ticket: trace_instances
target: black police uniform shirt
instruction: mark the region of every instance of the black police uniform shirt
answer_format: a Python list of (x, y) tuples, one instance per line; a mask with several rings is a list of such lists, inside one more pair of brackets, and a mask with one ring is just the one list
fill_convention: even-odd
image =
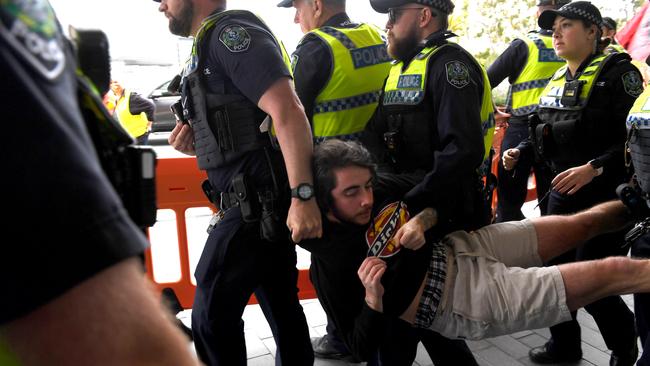
[[(16, 2), (15, 13), (10, 13), (5, 6), (0, 7), (0, 73), (3, 82), (0, 92), (4, 138), (0, 148), (5, 174), (0, 184), (5, 215), (2, 231), (4, 238), (0, 266), (0, 325), (25, 315), (45, 304), (101, 271), (127, 258), (142, 253), (147, 245), (146, 239), (129, 218), (120, 200), (103, 172), (79, 110), (74, 62), (53, 15), (44, 17), (42, 12), (52, 12), (46, 1), (42, 7), (24, 7)], [(35, 52), (34, 45), (48, 45), (47, 53)], [(26, 18), (35, 20), (33, 25), (22, 22)], [(22, 29), (11, 34), (7, 29)]]
[[(480, 113), (483, 93), (483, 79), (482, 72), (472, 59), (464, 52), (452, 47), (445, 47), (429, 59), (427, 82), (424, 99), (421, 108), (431, 108), (434, 119), (421, 122), (431, 124), (431, 136), (412, 136), (408, 138), (417, 139), (427, 138), (430, 142), (431, 150), (421, 150), (413, 149), (408, 142), (403, 144), (398, 170), (402, 173), (424, 174), (424, 179), (403, 197), (412, 213), (416, 213), (427, 207), (436, 207), (442, 216), (452, 204), (445, 197), (457, 191), (461, 183), (466, 183), (473, 176), (483, 160), (484, 146)], [(368, 124), (362, 140), (379, 160), (385, 162), (391, 160), (386, 154), (383, 139), (384, 132), (388, 131), (388, 122), (384, 115), (384, 106), (380, 105), (378, 111)], [(468, 67), (469, 82), (460, 88), (451, 83), (448, 78), (445, 65), (451, 62), (461, 62)], [(431, 45), (440, 45), (446, 42), (449, 34), (441, 31), (427, 37)], [(404, 128), (402, 134), (408, 134), (408, 127)], [(410, 59), (421, 50), (417, 48)]]
[[(589, 153), (593, 159), (598, 159), (603, 165), (603, 174), (596, 179), (600, 181), (609, 181), (615, 184), (626, 179), (626, 170), (624, 164), (624, 147), (627, 134), (626, 129), (626, 121), (629, 111), (642, 89), (642, 76), (636, 67), (627, 60), (615, 62), (609, 62), (601, 72), (594, 84), (591, 96), (583, 112), (583, 120), (582, 127), (578, 133), (581, 137), (575, 142), (581, 150)], [(570, 81), (576, 78), (589, 64), (596, 55), (593, 55), (582, 63), (573, 77), (567, 69), (566, 80)], [(534, 154), (532, 141), (528, 139), (521, 142), (517, 147), (524, 154)], [(571, 167), (553, 166), (555, 175)], [(634, 73), (636, 77), (630, 78), (630, 73)], [(637, 80), (636, 84), (630, 81)]]
[[(333, 71), (333, 62), (331, 50), (324, 40), (314, 34), (309, 33), (303, 38), (292, 55), (292, 65), (295, 82), (295, 90), (303, 105), (307, 116), (311, 122), (313, 119), (313, 112), (316, 98), (325, 87)], [(323, 26), (327, 26), (339, 28), (355, 28), (359, 23), (353, 23), (346, 13), (338, 13), (326, 21)]]
[[(510, 84), (514, 84), (526, 65), (528, 60), (529, 52), (528, 45), (521, 39), (515, 39), (510, 44), (506, 50), (493, 62), (487, 70), (488, 77), (491, 87), (494, 88), (498, 86), (507, 77)], [(546, 30), (538, 30), (537, 33), (541, 35), (548, 36), (552, 36), (552, 31)]]
[(143, 112), (146, 114), (148, 121), (154, 121), (155, 111), (155, 107), (154, 103), (150, 100), (134, 92), (131, 92), (129, 102), (129, 113), (133, 115), (138, 115)]
[[(310, 277), (324, 310), (335, 325), (338, 337), (343, 340), (350, 352), (359, 360), (367, 360), (380, 344), (384, 336), (388, 317), (397, 318), (406, 310), (417, 293), (426, 273), (432, 254), (432, 245), (428, 244), (416, 251), (403, 249), (392, 257), (385, 258), (388, 267), (382, 278), (382, 283), (385, 289), (383, 300), (384, 313), (380, 313), (369, 308), (365, 302), (365, 290), (358, 276), (357, 271), (367, 255), (369, 249), (365, 239), (367, 225), (363, 226), (343, 223), (333, 223), (323, 219), (323, 238), (301, 241), (298, 245), (311, 252)], [(402, 177), (393, 177), (389, 175), (381, 175), (375, 189), (375, 204), (373, 216), (386, 205), (395, 201), (412, 186), (412, 182), (408, 182)]]
[[(273, 37), (262, 25), (260, 20), (252, 14), (244, 15), (239, 12), (225, 15), (213, 28), (208, 38), (201, 43), (201, 51), (200, 70), (208, 93), (223, 93), (217, 86), (225, 84), (226, 93), (243, 95), (253, 103), (257, 105), (261, 97), (275, 82), (284, 77), (290, 78), (291, 74), (284, 62), (280, 47)], [(229, 191), (233, 177), (241, 172), (246, 172), (248, 176), (260, 186), (271, 184), (271, 176), (268, 162), (263, 151), (260, 150), (246, 154), (229, 165), (222, 166), (208, 171), (208, 176), (213, 187), (218, 191)], [(240, 42), (249, 43), (245, 51), (233, 50), (219, 39), (225, 28), (238, 24), (245, 30), (244, 37)]]

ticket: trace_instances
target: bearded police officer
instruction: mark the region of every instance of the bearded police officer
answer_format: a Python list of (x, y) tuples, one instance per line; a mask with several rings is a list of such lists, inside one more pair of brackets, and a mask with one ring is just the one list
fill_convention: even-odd
[(390, 67), (390, 59), (387, 53), (382, 32), (373, 25), (353, 22), (345, 12), (345, 0), (285, 0), (277, 5), (283, 7), (296, 7), (294, 22), (298, 23), (305, 36), (301, 40), (292, 56), (292, 66), (294, 74), (296, 91), (305, 108), (306, 113), (311, 123), (316, 143), (329, 138), (336, 138), (345, 140), (358, 139), (360, 133), (376, 109), (383, 84)]
[(461, 228), (471, 229), (486, 224), (485, 206), (478, 176), (482, 163), (486, 163), (491, 146), (494, 124), (490, 85), (485, 71), (474, 58), (461, 47), (446, 40), (455, 35), (448, 30), (448, 17), (455, 5), (449, 0), (371, 0), (372, 7), (377, 11), (388, 14), (388, 52), (395, 60), (386, 83), (377, 116), (369, 123), (363, 139), (380, 161), (397, 172), (421, 177), (418, 184), (404, 197), (410, 211), (418, 212), (425, 207), (435, 207), (441, 216), (437, 229), (440, 233)]
[[(295, 247), (289, 240), (288, 226), (293, 242), (321, 235), (321, 221), (318, 207), (314, 199), (310, 163), (312, 144), (308, 121), (292, 87), (288, 56), (270, 30), (259, 18), (247, 11), (225, 11), (226, 0), (162, 0), (159, 9), (169, 20), (170, 32), (182, 36), (194, 36), (192, 56), (184, 71), (181, 85), (183, 120), (190, 123), (178, 122), (169, 139), (172, 146), (180, 151), (196, 155), (200, 169), (207, 171), (209, 185), (204, 183), (211, 198), (221, 206), (220, 215), (216, 216), (195, 273), (197, 286), (192, 316), (192, 327), (197, 351), (203, 361), (210, 365), (246, 365), (246, 352), (241, 315), (250, 296), (254, 291), (272, 328), (277, 346), (276, 363), (284, 365), (308, 365), (314, 362), (304, 314), (297, 298), (297, 276)], [(283, 152), (275, 148), (275, 139), (275, 135)], [(289, 189), (292, 197), (289, 207)]]
[[(506, 168), (510, 169), (516, 162), (515, 158), (536, 152), (546, 160), (555, 174), (548, 204), (548, 214), (567, 214), (576, 212), (614, 198), (617, 186), (628, 179), (624, 165), (623, 153), (626, 136), (625, 121), (630, 108), (643, 89), (641, 74), (631, 63), (629, 55), (618, 53), (605, 55), (603, 51), (608, 42), (601, 39), (601, 16), (599, 10), (587, 1), (575, 1), (557, 10), (547, 10), (538, 18), (540, 27), (553, 30), (553, 46), (558, 56), (566, 60), (567, 64), (558, 70), (543, 91), (537, 117), (531, 123), (531, 138), (503, 156)], [(609, 296), (584, 307), (594, 318), (608, 347), (612, 352), (610, 365), (633, 365), (637, 354), (633, 314), (619, 296)], [(550, 328), (552, 337), (545, 345), (532, 349), (529, 356), (538, 363), (574, 362), (582, 357), (580, 327), (573, 312), (573, 319)], [(616, 232), (593, 238), (575, 251), (566, 253), (549, 261), (550, 265), (627, 254), (627, 247), (610, 246), (612, 242), (622, 242), (624, 232)]]
[[(537, 110), (541, 93), (555, 71), (564, 64), (564, 60), (557, 57), (552, 45), (552, 32), (548, 30), (531, 31), (523, 38), (514, 40), (509, 46), (490, 66), (487, 71), (492, 88), (497, 86), (507, 77), (510, 83), (506, 107), (506, 112), (511, 115), (500, 151), (504, 152), (516, 146), (528, 137), (528, 117)], [(535, 174), (537, 193), (541, 214), (546, 214), (546, 202), (543, 198), (550, 186), (551, 174), (545, 163), (531, 157), (526, 161), (520, 161), (512, 172), (506, 172), (500, 164), (498, 168), (498, 202), (496, 216), (498, 222), (524, 219), (521, 207), (526, 199), (528, 179), (532, 167)], [(536, 18), (546, 9), (557, 9), (571, 0), (541, 0), (537, 3)]]

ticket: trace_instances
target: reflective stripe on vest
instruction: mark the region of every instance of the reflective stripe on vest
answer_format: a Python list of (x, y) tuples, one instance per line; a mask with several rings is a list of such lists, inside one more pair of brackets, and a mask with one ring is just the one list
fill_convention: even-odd
[(607, 61), (612, 55), (600, 55), (592, 60), (590, 64), (584, 69), (579, 78), (583, 83), (579, 97), (579, 103), (575, 106), (566, 106), (562, 105), (561, 101), (566, 81), (566, 75), (568, 66), (564, 66), (558, 70), (544, 90), (540, 99), (540, 108), (547, 108), (561, 110), (582, 110), (586, 105), (593, 89), (594, 84)]
[(565, 61), (557, 56), (552, 46), (552, 37), (533, 33), (529, 33), (524, 41), (528, 47), (528, 55), (527, 62), (513, 85), (511, 85), (508, 95), (508, 105), (513, 116), (525, 116), (536, 111), (539, 104), (539, 99), (544, 89), (553, 75), (559, 68), (565, 64)]
[(140, 114), (136, 115), (131, 114), (130, 109), (130, 100), (131, 92), (128, 90), (124, 90), (122, 97), (117, 100), (114, 114), (118, 119), (120, 123), (132, 137), (136, 138), (146, 133), (148, 124), (148, 120), (145, 112), (141, 112)]
[(643, 93), (637, 98), (627, 117), (627, 128), (628, 130), (634, 126), (635, 127), (641, 129), (650, 129), (650, 87), (647, 87)]
[(627, 53), (627, 50), (622, 46), (618, 44), (611, 44), (605, 48), (605, 53), (610, 53), (614, 52), (617, 53)]
[(319, 142), (328, 138), (351, 139), (357, 139), (377, 107), (383, 84), (390, 68), (390, 58), (387, 53), (386, 46), (379, 30), (369, 25), (362, 24), (354, 28), (345, 28), (323, 27), (309, 32), (316, 35), (326, 43), (332, 55), (333, 70), (328, 81), (323, 89), (316, 98), (313, 113), (313, 132), (315, 140)]
[(470, 57), (481, 70), (483, 77), (483, 95), (480, 115), (482, 128), (484, 139), (484, 160), (488, 159), (492, 145), (492, 141), (495, 127), (491, 89), (488, 77), (486, 71), (474, 58), (461, 47), (453, 43), (448, 43), (438, 46), (425, 48), (414, 58), (406, 69), (402, 70), (403, 62), (394, 63), (391, 69), (385, 85), (382, 106), (398, 105), (415, 106), (421, 103), (424, 99), (426, 88), (426, 82), (428, 75), (428, 63), (432, 56), (445, 47), (454, 47), (462, 51)]

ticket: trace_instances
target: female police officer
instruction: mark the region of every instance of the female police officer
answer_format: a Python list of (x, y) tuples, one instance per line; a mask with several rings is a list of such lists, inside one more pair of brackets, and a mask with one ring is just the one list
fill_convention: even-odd
[[(626, 135), (625, 125), (626, 115), (636, 98), (643, 91), (641, 76), (626, 54), (603, 55), (603, 50), (608, 42), (601, 42), (601, 28), (602, 18), (597, 8), (585, 0), (564, 5), (560, 10), (547, 10), (539, 17), (539, 25), (544, 29), (553, 29), (553, 46), (558, 56), (566, 60), (566, 65), (557, 71), (542, 94), (537, 118), (531, 120), (531, 139), (505, 152), (503, 159), (505, 169), (512, 169), (520, 156), (535, 152), (541, 155), (556, 175), (553, 180), (548, 205), (549, 214), (563, 214), (575, 212), (614, 198), (617, 185), (625, 181), (623, 152)], [(610, 365), (631, 365), (636, 359), (636, 346), (633, 315), (620, 297), (608, 297), (586, 307), (587, 311), (595, 318), (606, 344), (612, 351)], [(574, 320), (551, 327), (551, 339), (544, 345), (531, 350), (530, 357), (536, 363), (574, 362), (581, 358), (580, 329), (573, 312)], [(554, 264), (626, 254), (626, 249), (601, 244), (623, 239), (620, 232), (595, 238), (577, 250), (553, 259), (550, 264)]]

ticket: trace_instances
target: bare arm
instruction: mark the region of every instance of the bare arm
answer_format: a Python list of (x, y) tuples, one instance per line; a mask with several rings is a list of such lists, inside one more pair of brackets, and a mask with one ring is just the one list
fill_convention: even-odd
[[(293, 89), (289, 78), (279, 78), (259, 99), (258, 106), (272, 117), (287, 170), (289, 182), (292, 188), (301, 183), (308, 183), (313, 184), (311, 165), (311, 158), (313, 153), (312, 136), (308, 121), (298, 98)], [(319, 237), (322, 235), (321, 218), (319, 209), (314, 198), (307, 201), (302, 201), (293, 197), (287, 219), (287, 225), (292, 233), (292, 240), (297, 243), (304, 239)]]
[(60, 297), (29, 314), (0, 328), (0, 336), (23, 366), (39, 365), (198, 365), (189, 351), (189, 342), (172, 323), (170, 314), (165, 312), (152, 292), (140, 269), (140, 265), (136, 259), (129, 259), (110, 267), (70, 290)]

